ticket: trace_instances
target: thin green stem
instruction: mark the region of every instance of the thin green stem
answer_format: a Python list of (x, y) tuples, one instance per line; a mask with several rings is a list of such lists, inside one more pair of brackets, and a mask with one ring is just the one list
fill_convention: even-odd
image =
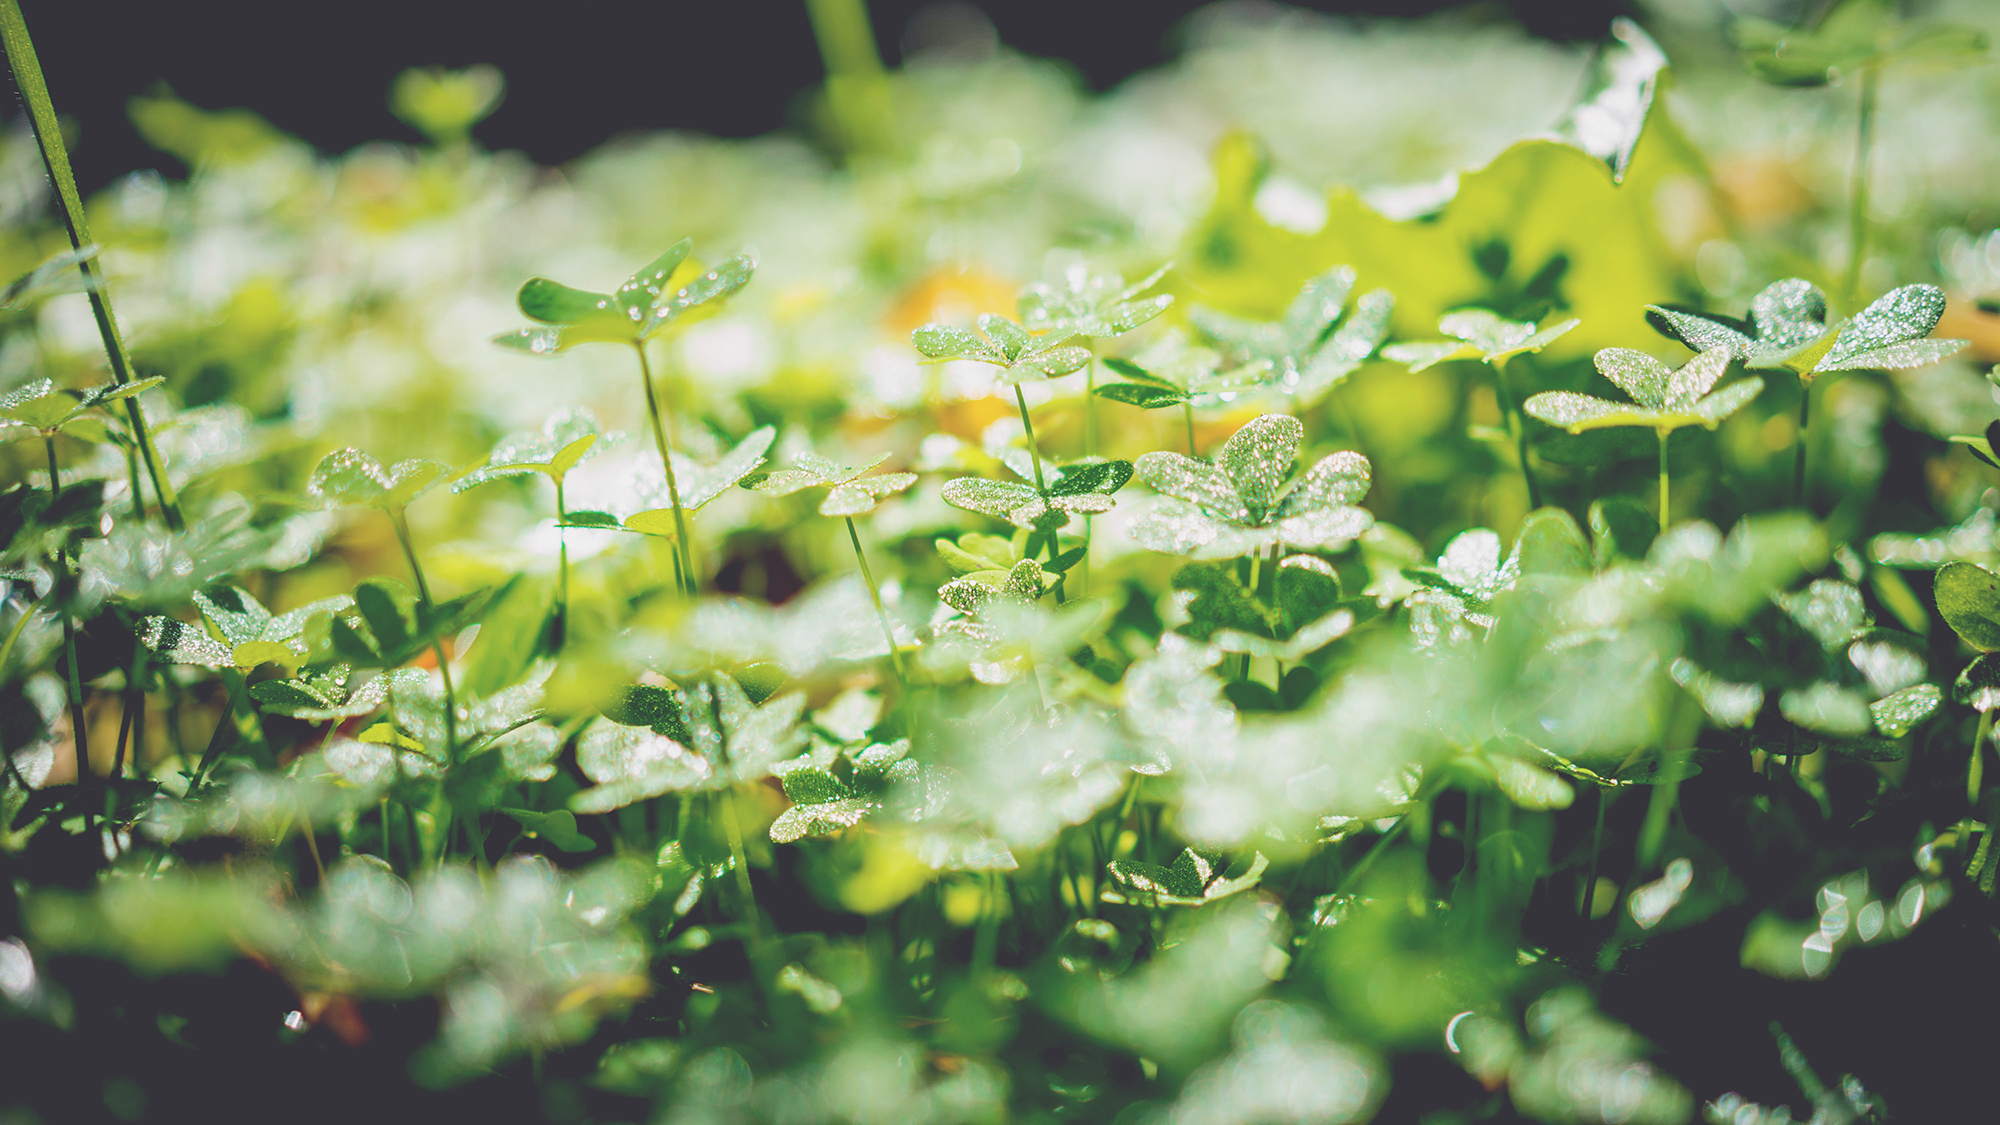
[(1801, 397), (1795, 445), (1795, 459), (1791, 498), (1792, 506), (1801, 507), (1804, 502), (1812, 382), (1801, 379)]
[(864, 0), (805, 0), (805, 5), (827, 74), (827, 95), (843, 145), (851, 152), (874, 148), (889, 132), (895, 108)]
[(1506, 377), (1506, 360), (1494, 365), (1494, 381), (1498, 397), (1506, 418), (1508, 429), (1515, 442), (1520, 469), (1527, 489), (1530, 511), (1542, 507), (1538, 485), (1529, 462), (1529, 448), (1526, 428)]
[(1844, 284), (1845, 297), (1851, 306), (1859, 304), (1862, 271), (1865, 263), (1869, 231), (1867, 212), (1870, 194), (1869, 175), (1879, 76), (1879, 71), (1873, 66), (1863, 70), (1857, 128), (1857, 138), (1850, 190), (1850, 258)]
[(1195, 429), (1191, 403), (1191, 399), (1183, 399), (1182, 403), (1188, 447), (1189, 457), (1198, 457), (1195, 434)]
[(660, 405), (643, 343), (635, 343), (653, 435), (661, 459), (675, 521), (677, 544), (677, 563), (683, 588), (691, 598), (698, 593), (687, 523), (681, 501)]
[(1983, 749), (1993, 729), (1993, 711), (1982, 711), (1972, 744), (1967, 769), (1966, 791), (1968, 803), (1977, 805), (1983, 785)]
[(1021, 384), (1017, 383), (1014, 387), (1020, 416), (1023, 423), (1032, 462), (1035, 482), (1038, 492), (1046, 493), (1047, 489), (1029, 411)]
[(1664, 534), (1668, 528), (1670, 516), (1670, 476), (1668, 460), (1668, 443), (1669, 431), (1662, 429), (1657, 431), (1659, 447), (1659, 514), (1658, 519), (1660, 531)]
[(559, 652), (562, 648), (566, 639), (568, 610), (570, 595), (570, 580), (566, 541), (566, 530), (563, 526), (567, 521), (564, 481), (558, 476), (555, 481), (559, 545), (559, 578), (553, 642), (553, 648)]
[(748, 869), (747, 857), (738, 815), (736, 810), (733, 790), (724, 789), (716, 797), (721, 804), (725, 830), (729, 846), (743, 921), (749, 927), (753, 945), (761, 946), (762, 938), (761, 922)]
[[(444, 698), (444, 718), (446, 737), (446, 761), (455, 762), (456, 736), (456, 711), (455, 694), (450, 668), (450, 658), (441, 637), (434, 637), (432, 643), (441, 674)], [(409, 532), (405, 510), (398, 508), (389, 513), (399, 541), (416, 583), (423, 608), (427, 616), (433, 605), (433, 601)]]
[(1084, 397), (1085, 456), (1094, 456), (1096, 452), (1095, 414), (1094, 405), (1095, 372), (1097, 367), (1094, 342), (1092, 347), (1093, 355), (1091, 362), (1086, 367), (1086, 393)]
[(1597, 792), (1598, 797), (1590, 863), (1580, 906), (1580, 919), (1587, 924), (1591, 920), (1604, 832), (1604, 825), (1610, 790), (1600, 787)]
[(889, 655), (902, 692), (906, 697), (908, 692), (908, 682), (900, 651), (875, 580), (863, 549), (854, 520), (851, 516), (844, 519), (860, 570), (871, 596), (888, 648)]
[(188, 785), (186, 795), (190, 797), (197, 795), (209, 772), (240, 736), (237, 714), (245, 693), (245, 682), (241, 674), (232, 669), (225, 669), (223, 675), (228, 694), (222, 715)]
[[(89, 782), (91, 775), (88, 750), (87, 725), (83, 707), (83, 695), (76, 647), (74, 620), (67, 601), (61, 597), (60, 587), (70, 580), (66, 549), (60, 546), (56, 550), (58, 597), (63, 627), (68, 679), (67, 683), (76, 763), (76, 783), (81, 787)], [(59, 466), (52, 433), (45, 433), (44, 438), (50, 481), (52, 510), (59, 503), (61, 490)], [(85, 832), (89, 832), (89, 813), (86, 805)], [(12, 8), (18, 20), (18, 10), (8, 0), (7, 7)]]
[[(73, 250), (81, 250), (91, 241), (84, 209), (41, 68), (17, 0), (0, 0), (0, 37), (44, 161), (45, 170), (55, 188)], [(114, 318), (104, 280), (91, 260), (78, 263), (115, 383), (122, 385), (131, 381), (131, 364)], [(124, 399), (127, 417), (169, 528), (180, 531), (184, 526), (175, 491), (165, 475), (136, 396)]]

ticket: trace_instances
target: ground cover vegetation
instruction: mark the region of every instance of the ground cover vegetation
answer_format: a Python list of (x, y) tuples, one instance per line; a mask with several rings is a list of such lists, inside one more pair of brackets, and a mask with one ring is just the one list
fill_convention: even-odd
[(247, 113), (141, 98), (133, 120), (194, 170), (184, 183), (143, 173), (81, 200), (18, 7), (0, 0), (0, 30), (26, 115), (0, 142), (0, 439), (0, 750), (0, 1110), (10, 1122), (465, 1112), (566, 1122), (1747, 1122), (1944, 1120), (1990, 1097), (1982, 1023), (1993, 1011), (2000, 777), (1989, 776), (2000, 691), (2000, 410), (1986, 369), (2000, 358), (1999, 77), (1986, 67), (1989, 6), (1839, 0), (1785, 23), (1665, 2), (1588, 50), (1534, 42), (1479, 14), (1356, 25), (1257, 7), (1204, 13), (1180, 62), (1098, 97), (956, 11), (898, 71), (880, 65), (860, 3), (809, 2), (828, 67), (794, 137), (634, 136), (558, 171), (478, 148), (470, 130), (505, 92), (490, 68), (405, 74), (391, 104), (433, 143), (320, 156)]

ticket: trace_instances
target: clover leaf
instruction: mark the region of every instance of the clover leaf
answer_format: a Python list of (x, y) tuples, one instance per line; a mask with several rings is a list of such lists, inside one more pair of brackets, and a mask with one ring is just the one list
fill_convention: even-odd
[(928, 359), (935, 362), (960, 359), (990, 364), (1000, 368), (997, 379), (1002, 385), (1014, 386), (1027, 379), (1068, 375), (1082, 369), (1092, 361), (1090, 349), (1066, 343), (1078, 334), (1062, 328), (1037, 334), (1013, 320), (991, 313), (978, 317), (978, 333), (944, 324), (929, 324), (912, 333), (912, 344)]
[(452, 491), (456, 493), (493, 481), (531, 473), (542, 473), (560, 486), (570, 471), (597, 451), (596, 446), (603, 436), (594, 418), (587, 410), (562, 410), (547, 420), (540, 431), (511, 434), (496, 444), (484, 465), (467, 473), (452, 484)]
[(1812, 28), (1794, 28), (1752, 16), (1736, 20), (1731, 33), (1747, 67), (1760, 78), (1777, 85), (1801, 87), (1826, 85), (1840, 76), (1907, 65), (1933, 71), (1976, 65), (1984, 60), (1988, 46), (1987, 36), (1974, 27), (1939, 24), (1911, 25), (1899, 19), (1896, 5), (1884, 0), (1846, 0), (1830, 9)]
[(1353, 612), (1339, 607), (1342, 594), (1340, 580), (1331, 565), (1313, 555), (1292, 555), (1280, 562), (1274, 579), (1274, 604), (1267, 607), (1250, 589), (1238, 581), (1232, 565), (1225, 563), (1196, 563), (1182, 568), (1172, 579), (1172, 587), (1181, 594), (1190, 620), (1176, 630), (1190, 637), (1216, 644), (1222, 651), (1274, 658), (1293, 664), (1348, 632), (1356, 622)]
[(1268, 860), (1259, 852), (1254, 854), (1237, 875), (1228, 874), (1237, 867), (1225, 868), (1217, 858), (1188, 848), (1183, 850), (1170, 867), (1129, 860), (1111, 860), (1106, 867), (1113, 884), (1100, 892), (1103, 902), (1115, 904), (1202, 906), (1255, 887), (1268, 866)]
[[(692, 512), (700, 509), (749, 477), (766, 459), (766, 453), (777, 436), (774, 427), (764, 426), (753, 431), (714, 462), (699, 462), (676, 451), (672, 453), (672, 461), (679, 486), (680, 507), (683, 512)], [(624, 529), (662, 537), (675, 537), (677, 529), (673, 506), (636, 512), (621, 522)], [(616, 529), (620, 522), (606, 515), (604, 522), (584, 523), (573, 522), (579, 517), (594, 516), (598, 513), (573, 513), (571, 526)]]
[(1447, 360), (1476, 359), (1488, 364), (1498, 364), (1515, 355), (1539, 351), (1581, 323), (1575, 318), (1553, 321), (1539, 328), (1535, 323), (1511, 321), (1487, 309), (1472, 308), (1447, 313), (1439, 321), (1438, 330), (1452, 339), (1395, 343), (1382, 349), (1382, 358), (1405, 364), (1413, 374)]
[(192, 598), (210, 629), (207, 633), (178, 620), (162, 616), (149, 616), (140, 622), (139, 637), (153, 651), (171, 662), (218, 668), (250, 668), (269, 662), (295, 670), (308, 660), (309, 646), (306, 635), (316, 617), (341, 613), (354, 606), (354, 599), (347, 594), (321, 600), (280, 615), (272, 615), (256, 598), (238, 587), (218, 584), (196, 592)]
[[(1046, 488), (1039, 489), (1027, 483), (979, 478), (956, 478), (945, 483), (941, 498), (955, 507), (1007, 521), (1022, 529), (1048, 532), (1066, 526), (1073, 516), (1101, 513), (1116, 506), (1112, 496), (1130, 480), (1134, 472), (1133, 462), (1086, 459), (1064, 465), (1046, 467)], [(1001, 459), (1019, 473), (1018, 459), (1003, 455)]]
[(1113, 357), (1103, 360), (1104, 366), (1127, 381), (1098, 384), (1091, 392), (1100, 397), (1149, 410), (1181, 405), (1190, 399), (1191, 393), (1188, 389), (1131, 361)]
[(2000, 576), (1971, 563), (1949, 562), (1937, 571), (1933, 588), (1938, 609), (1947, 624), (1969, 645), (1984, 652), (2000, 651)]
[(1967, 346), (1967, 341), (1925, 339), (1941, 319), (1946, 303), (1944, 292), (1933, 285), (1912, 285), (1892, 290), (1846, 323), (1829, 323), (1826, 296), (1812, 283), (1794, 277), (1771, 284), (1753, 298), (1748, 323), (1725, 317), (1648, 305), (1648, 318), (1655, 328), (1699, 351), (1726, 349), (1752, 369), (1787, 368), (1809, 383), (1823, 372), (1862, 369), (1906, 369), (1936, 362)]
[(931, 643), (922, 650), (922, 658), (935, 673), (954, 667), (968, 671), (977, 682), (988, 684), (1007, 684), (1031, 673), (1036, 664), (1072, 651), (1098, 620), (1097, 604), (1089, 599), (1072, 599), (1047, 612), (1037, 603), (1054, 581), (1054, 576), (1034, 559), (1022, 559), (1005, 572), (976, 571), (945, 584), (938, 592), (940, 601), (958, 613), (931, 628)]
[(1361, 296), (1343, 324), (1339, 322), (1357, 275), (1351, 267), (1339, 266), (1307, 281), (1277, 322), (1252, 321), (1200, 307), (1189, 310), (1189, 320), (1213, 343), (1229, 369), (1216, 378), (1217, 390), (1262, 385), (1311, 402), (1360, 367), (1386, 339), (1395, 302), (1389, 291), (1379, 288)]
[(1158, 317), (1174, 303), (1171, 295), (1140, 296), (1162, 281), (1172, 264), (1163, 266), (1129, 287), (1118, 273), (1096, 274), (1080, 262), (1066, 269), (1060, 286), (1037, 282), (1023, 290), (1016, 302), (1020, 324), (1030, 331), (1054, 337), (1110, 338), (1120, 336)]
[(358, 449), (348, 447), (329, 453), (318, 463), (308, 480), (307, 493), (331, 507), (366, 506), (394, 512), (408, 505), (412, 500), (447, 480), (452, 474), (451, 468), (439, 462), (421, 459), (407, 459), (385, 469), (374, 457)]
[(869, 744), (855, 752), (844, 754), (851, 767), (844, 778), (806, 757), (774, 768), (792, 805), (773, 821), (768, 832), (774, 843), (790, 843), (807, 836), (833, 835), (856, 824), (885, 805), (891, 788), (899, 783), (920, 782), (924, 772), (919, 763), (908, 759), (909, 740), (903, 738), (894, 742)]
[(540, 324), (493, 337), (494, 344), (535, 355), (552, 355), (581, 343), (600, 342), (639, 344), (695, 310), (724, 299), (748, 283), (756, 267), (752, 257), (740, 254), (670, 290), (668, 286), (687, 271), (682, 270), (692, 246), (691, 239), (683, 239), (608, 294), (578, 290), (542, 277), (528, 279), (516, 298), (522, 313)]
[(100, 443), (116, 440), (103, 424), (87, 412), (111, 402), (127, 399), (164, 383), (162, 376), (120, 384), (106, 384), (80, 391), (59, 390), (47, 379), (36, 380), (0, 398), (0, 442), (36, 436), (48, 438), (60, 434)]
[(784, 495), (812, 487), (825, 487), (830, 490), (819, 506), (819, 514), (831, 517), (850, 517), (871, 512), (883, 498), (906, 490), (917, 481), (917, 473), (903, 472), (866, 476), (889, 458), (886, 452), (857, 467), (845, 467), (806, 451), (795, 458), (791, 469), (749, 475), (740, 482), (747, 489)]
[(1753, 400), (1764, 389), (1761, 378), (1751, 377), (1709, 394), (1734, 355), (1728, 348), (1717, 348), (1701, 353), (1676, 370), (1648, 355), (1631, 349), (1611, 348), (1599, 351), (1593, 359), (1598, 371), (1632, 397), (1637, 406), (1570, 392), (1545, 392), (1529, 397), (1521, 409), (1530, 416), (1573, 433), (1609, 427), (1640, 426), (1653, 428), (1663, 437), (1672, 430), (1693, 424), (1715, 429), (1723, 420)]
[(605, 721), (591, 725), (577, 741), (577, 765), (594, 785), (572, 796), (569, 807), (578, 813), (603, 813), (669, 792), (712, 791), (768, 776), (776, 764), (794, 754), (807, 735), (798, 725), (806, 702), (804, 694), (787, 692), (755, 705), (736, 680), (721, 671), (691, 688), (673, 688), (686, 737), (674, 738), (650, 728)]
[(1372, 526), (1373, 516), (1355, 505), (1369, 490), (1371, 469), (1366, 458), (1348, 451), (1328, 455), (1287, 486), (1303, 435), (1303, 425), (1290, 415), (1266, 414), (1247, 423), (1227, 440), (1213, 463), (1173, 452), (1149, 452), (1135, 465), (1138, 475), (1165, 498), (1132, 527), (1132, 536), (1149, 549), (1203, 559), (1237, 558), (1281, 543), (1311, 549), (1340, 549)]

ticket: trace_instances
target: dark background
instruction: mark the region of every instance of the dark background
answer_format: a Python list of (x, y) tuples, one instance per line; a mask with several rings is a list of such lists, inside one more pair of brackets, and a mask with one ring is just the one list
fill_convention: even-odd
[[(58, 110), (81, 130), (72, 155), (78, 179), (87, 193), (138, 167), (183, 175), (180, 162), (147, 146), (129, 123), (125, 103), (162, 82), (202, 109), (246, 106), (326, 152), (337, 153), (372, 140), (419, 140), (387, 110), (386, 94), (393, 77), (408, 66), (495, 64), (510, 83), (506, 102), (474, 134), (491, 149), (519, 149), (541, 164), (572, 160), (620, 132), (674, 127), (736, 137), (760, 135), (790, 123), (797, 96), (820, 81), (824, 73), (802, 0), (603, 2), (537, 7), (438, 0), (351, 0), (336, 4), (273, 3), (269, 0), (20, 0)], [(1181, 23), (1202, 4), (1191, 0), (979, 0), (1003, 43), (1028, 54), (1069, 60), (1091, 87), (1102, 90), (1174, 56)], [(1483, 0), (1466, 14), (1472, 19), (1519, 22), (1535, 34), (1562, 39), (1596, 39), (1628, 4), (1618, 0)], [(894, 66), (932, 0), (871, 0), (869, 6), (885, 61)], [(1424, 15), (1454, 5), (1443, 0), (1306, 0), (1301, 7), (1375, 17)]]

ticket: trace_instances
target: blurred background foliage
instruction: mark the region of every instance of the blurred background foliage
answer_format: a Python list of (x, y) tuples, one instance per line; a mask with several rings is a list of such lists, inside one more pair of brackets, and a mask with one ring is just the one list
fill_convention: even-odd
[[(1262, 4), (1219, 4), (1186, 17), (1169, 58), (1114, 85), (1059, 58), (1070, 35), (1158, 41), (1157, 25), (1050, 15), (1038, 39), (963, 4), (925, 10), (884, 68), (852, 4), (788, 8), (758, 35), (824, 53), (828, 80), (789, 103), (793, 127), (737, 138), (632, 129), (633, 100), (786, 103), (718, 72), (649, 64), (642, 92), (531, 120), (575, 147), (553, 164), (483, 143), (488, 115), (542, 113), (532, 70), (413, 70), (380, 82), (403, 137), (328, 154), (251, 112), (156, 89), (129, 102), (131, 128), (181, 167), (103, 179), (87, 212), (165, 466), (195, 524), (183, 535), (137, 519), (121, 448), (60, 438), (61, 475), (100, 504), (60, 532), (80, 557), (78, 658), (90, 705), (68, 712), (42, 539), (9, 549), (7, 640), (0, 1024), (12, 1120), (156, 1119), (203, 1110), (333, 1117), (368, 1104), (578, 1121), (1749, 1121), (1787, 1101), (1817, 1122), (1939, 1117), (1985, 1095), (1982, 1040), (1950, 1028), (1993, 1003), (1991, 797), (1978, 774), (1993, 701), (1952, 685), (1970, 654), (1932, 615), (1931, 569), (1994, 559), (1995, 479), (1969, 442), (2000, 414), (1986, 369), (2000, 359), (2000, 70), (1921, 52), (1881, 71), (1857, 227), (1855, 73), (1757, 74), (1752, 19), (1814, 19), (1796, 5), (1651, 0), (1568, 38), (1535, 36), (1495, 5), (1403, 18), (1344, 18)], [(1427, 340), (1461, 306), (1575, 328), (1506, 364), (1365, 362), (1320, 402), (1256, 388), (1200, 394), (1186, 417), (1089, 397), (1100, 368), (1021, 386), (1039, 454), (1055, 461), (1220, 445), (1272, 408), (1303, 422), (1302, 468), (1343, 449), (1367, 455), (1369, 535), (1319, 554), (1350, 635), (1296, 653), (1216, 647), (1226, 599), (1260, 587), (1249, 564), (1196, 573), (1133, 542), (1143, 486), (1088, 524), (1087, 612), (937, 609), (933, 592), (960, 574), (1035, 601), (1058, 575), (1017, 579), (1025, 536), (946, 504), (943, 473), (1019, 473), (1017, 404), (990, 364), (923, 361), (911, 332), (1015, 311), (1016, 292), (1082, 265), (1136, 279), (1165, 264), (1169, 313), (1098, 350), (1173, 375), (1196, 307), (1267, 322), (1329, 269), (1393, 294), (1392, 340)], [(1741, 313), (1772, 280), (1813, 281), (1845, 316), (1900, 285), (1934, 283), (1950, 298), (1935, 332), (1971, 345), (1941, 364), (1824, 379), (1802, 436), (1798, 380), (1783, 378), (1715, 429), (1515, 432), (1507, 386), (1614, 394), (1590, 358), (1607, 346), (1689, 357), (1647, 322), (1648, 304)], [(531, 274), (605, 291), (685, 234), (696, 272), (750, 254), (755, 282), (688, 317), (651, 352), (677, 450), (703, 466), (761, 439), (774, 469), (808, 451), (921, 476), (862, 519), (903, 686), (848, 553), (864, 533), (788, 500), (727, 487), (677, 548), (615, 528), (668, 500), (621, 348), (534, 357), (493, 347)], [(226, 574), (277, 615), (354, 592), (385, 673), (365, 684), (288, 678), (333, 639), (272, 631), (260, 673), (158, 639), (161, 614), (214, 644), (243, 642), (196, 590)], [(546, 472), (381, 508), (324, 511), (307, 486), (330, 449), (470, 468), (551, 456), (592, 417), (597, 446), (560, 481), (564, 506), (610, 526), (559, 528)], [(0, 309), (0, 389), (100, 384), (104, 352), (86, 300), (69, 293)], [(19, 277), (66, 248), (33, 136), (16, 120), (0, 136), (0, 276)], [(2000, 10), (1977, 0), (1936, 0), (1903, 13), (1915, 24), (2000, 33)], [(50, 485), (39, 441), (0, 451), (17, 497)], [(74, 713), (83, 721), (103, 792), (76, 784)], [(433, 592), (481, 623), (424, 633)], [(399, 529), (420, 546), (430, 589), (410, 593)], [(694, 602), (672, 593), (681, 551), (709, 588)], [(1675, 483), (1656, 543), (1649, 507), (1659, 471)], [(1812, 467), (1798, 511), (1787, 497), (1799, 440)]]

